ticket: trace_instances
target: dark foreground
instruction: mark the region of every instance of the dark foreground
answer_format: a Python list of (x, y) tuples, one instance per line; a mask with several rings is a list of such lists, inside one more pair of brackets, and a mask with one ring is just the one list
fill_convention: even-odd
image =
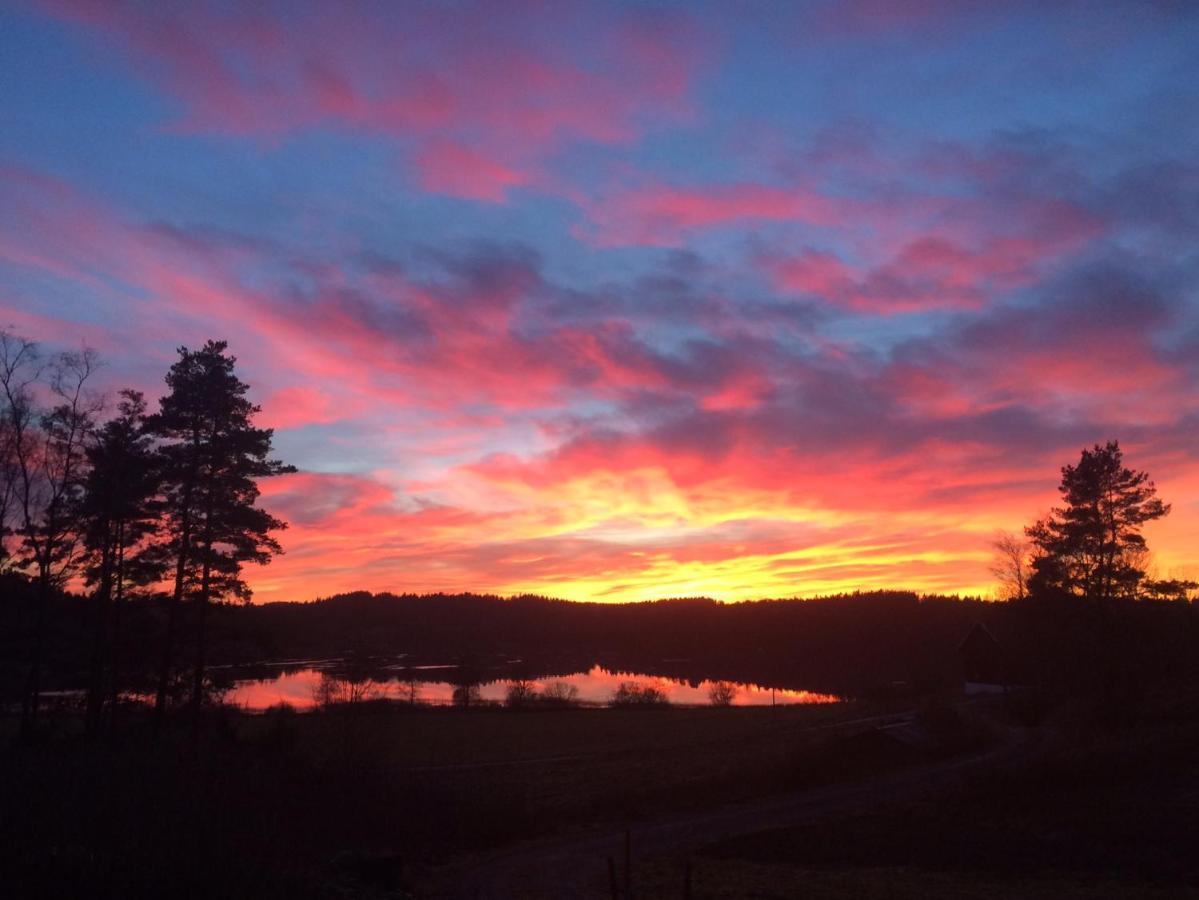
[(789, 826), (757, 829), (700, 844), (686, 853), (654, 853), (631, 867), (638, 897), (680, 897), (687, 882), (694, 897), (824, 898), (1023, 897), (1199, 897), (1199, 863), (1192, 840), (1199, 831), (1199, 729), (1191, 722), (1159, 722), (1140, 732), (1075, 741), (1043, 732), (1021, 751), (963, 764), (958, 777), (932, 777), (923, 791), (910, 791), (908, 778), (877, 778), (877, 794), (866, 800), (847, 790), (841, 808), (814, 800), (811, 815)]
[[(11, 896), (233, 897), (610, 896), (609, 856), (620, 888), (628, 881), (637, 897), (693, 897), (888, 896), (1171, 896), (1199, 891), (1199, 861), (1192, 844), (1199, 827), (1199, 733), (1192, 701), (1176, 697), (1148, 709), (1135, 728), (1105, 729), (1066, 709), (1036, 727), (997, 704), (743, 709), (410, 710), (367, 705), (306, 715), (282, 712), (256, 717), (214, 710), (194, 744), (185, 722), (156, 742), (134, 714), (117, 739), (85, 745), (66, 716), (35, 746), (6, 750), (0, 798), (0, 863)], [(625, 833), (632, 853), (626, 872)]]

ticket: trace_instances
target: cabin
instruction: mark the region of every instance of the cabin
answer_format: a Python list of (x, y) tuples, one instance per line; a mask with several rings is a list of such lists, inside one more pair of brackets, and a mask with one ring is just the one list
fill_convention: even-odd
[(977, 623), (957, 647), (966, 694), (971, 695), (1006, 692), (1008, 675), (1004, 651), (998, 641), (983, 624)]

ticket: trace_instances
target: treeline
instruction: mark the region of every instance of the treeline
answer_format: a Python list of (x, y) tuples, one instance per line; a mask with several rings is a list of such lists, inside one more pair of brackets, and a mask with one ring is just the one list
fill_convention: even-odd
[[(504, 677), (555, 678), (597, 664), (613, 670), (658, 674), (692, 682), (724, 680), (856, 696), (929, 691), (960, 685), (963, 677), (961, 643), (976, 625), (983, 625), (999, 644), (1007, 683), (1098, 699), (1127, 710), (1147, 690), (1170, 684), (1181, 687), (1199, 681), (1199, 624), (1193, 604), (1119, 601), (1104, 606), (1063, 597), (1029, 598), (1005, 603), (894, 591), (840, 595), (810, 600), (773, 600), (725, 604), (702, 598), (628, 604), (579, 603), (535, 597), (347, 593), (315, 602), (213, 606), (209, 634), (213, 661), (239, 665), (262, 660), (345, 659), (391, 661), (402, 652), (411, 661), (457, 665), (459, 672), (434, 672), (438, 680), (469, 672), (473, 681)], [(167, 600), (131, 603), (126, 618), (128, 684), (151, 689), (154, 660), (146, 651), (164, 627)], [(64, 680), (80, 673), (71, 667), (88, 635), (92, 599), (64, 596), (54, 603), (53, 653)]]
[(385, 653), (414, 649), (453, 660), (493, 653), (545, 664), (548, 653), (697, 682), (707, 679), (755, 682), (767, 686), (863, 695), (892, 690), (925, 691), (960, 684), (962, 677), (961, 643), (977, 624), (986, 627), (1001, 648), (1007, 682), (1075, 693), (1108, 693), (1170, 681), (1191, 682), (1199, 678), (1199, 623), (1193, 603), (1117, 601), (1100, 606), (1061, 596), (1031, 597), (1006, 603), (951, 596), (923, 596), (901, 590), (836, 595), (810, 600), (769, 600), (727, 604), (701, 598), (627, 604), (576, 603), (543, 598), (349, 593), (309, 604), (272, 604), (234, 611), (267, 650), (284, 657)]
[(451, 663), (494, 655), (523, 660), (530, 668), (554, 669), (558, 659), (673, 676), (684, 680), (727, 679), (795, 689), (862, 691), (897, 681), (953, 679), (956, 668), (955, 646), (972, 622), (971, 611), (983, 604), (951, 598), (920, 598), (911, 592), (872, 592), (806, 600), (763, 601), (727, 604), (702, 597), (624, 604), (575, 602), (532, 596), (507, 599), (483, 595), (399, 595), (356, 591), (305, 604), (274, 603), (235, 612), (244, 625), (267, 643), (259, 645), (281, 658), (385, 654), (412, 650)]
[[(252, 424), (258, 409), (247, 398), (248, 385), (238, 378), (224, 342), (210, 341), (196, 351), (184, 347), (166, 375), (167, 390), (152, 412), (140, 391), (122, 390), (115, 408), (106, 416), (107, 402), (91, 386), (100, 361), (91, 349), (46, 356), (31, 341), (0, 330), (0, 584), (6, 592), (5, 614), (18, 637), (17, 657), (23, 660), (21, 731), (26, 736), (37, 726), (48, 647), (63, 648), (62, 630), (72, 631), (73, 608), (64, 589), (82, 583), (87, 593), (86, 649), (76, 645), (72, 666), (87, 666), (87, 729), (97, 732), (106, 711), (116, 710), (125, 672), (123, 620), (127, 606), (161, 592), (162, 628), (137, 646), (143, 655), (152, 643), (158, 658), (154, 721), (160, 726), (168, 705), (186, 695), (197, 714), (205, 690), (208, 608), (223, 598), (249, 596), (241, 574), (245, 563), (264, 563), (281, 549), (271, 533), (286, 525), (257, 506), (259, 479), (293, 470), (270, 457), (272, 432)], [(179, 644), (185, 624), (191, 639), (190, 685), (180, 676)]]

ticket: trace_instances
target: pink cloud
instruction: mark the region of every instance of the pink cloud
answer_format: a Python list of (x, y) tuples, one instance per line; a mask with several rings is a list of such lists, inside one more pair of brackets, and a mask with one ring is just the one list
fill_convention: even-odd
[(797, 255), (772, 261), (775, 282), (781, 289), (799, 293), (817, 294), (826, 297), (841, 296), (852, 287), (856, 273), (835, 254), (808, 250)]
[(790, 188), (748, 183), (685, 188), (658, 185), (628, 190), (588, 204), (589, 224), (581, 230), (583, 236), (602, 246), (629, 245), (674, 246), (680, 244), (688, 233), (696, 230), (749, 222), (790, 221), (827, 225), (834, 223), (839, 215), (839, 205), (825, 197), (798, 187)]
[(484, 201), (503, 202), (508, 189), (526, 184), (529, 180), (528, 175), (485, 156), (456, 142), (438, 140), (426, 144), (415, 157), (414, 164), (417, 170), (420, 184), (424, 190)]
[[(897, 229), (892, 226), (907, 201), (875, 203), (861, 208), (863, 222), (879, 219), (890, 224), (877, 239), (864, 241), (862, 251), (872, 261), (852, 266), (836, 254), (808, 249), (795, 254), (766, 255), (761, 259), (778, 291), (809, 295), (857, 312), (889, 314), (936, 308), (978, 308), (992, 298), (1030, 284), (1107, 230), (1102, 219), (1072, 204), (1050, 199), (1009, 198), (1003, 203), (947, 197), (924, 197), (911, 204), (915, 221)], [(1014, 222), (997, 213), (996, 206), (1006, 207)]]
[[(307, 285), (303, 297), (261, 279), (262, 268), (291, 264), (274, 248), (224, 235), (131, 224), (110, 207), (57, 181), (46, 191), (36, 177), (13, 175), (1, 183), (10, 202), (24, 210), (20, 227), (0, 227), (0, 259), (77, 282), (94, 299), (119, 296), (126, 309), (138, 309), (126, 328), (137, 333), (153, 327), (170, 344), (224, 334), (252, 347), (260, 370), (271, 373), (264, 408), (278, 428), (323, 423), (353, 415), (369, 402), (453, 411), (465, 404), (488, 403), (510, 411), (554, 407), (583, 392), (616, 397), (623, 391), (671, 387), (663, 361), (638, 340), (630, 323), (618, 319), (585, 328), (547, 323), (529, 335), (514, 328), (514, 318), (540, 287), (537, 269), (520, 260), (471, 261), (476, 270), (441, 282), (420, 283), (400, 274), (374, 274), (360, 280), (342, 267), (310, 264), (293, 274)], [(326, 391), (277, 383), (282, 372), (298, 372), (337, 386), (336, 399)]]
[(340, 402), (330, 394), (315, 388), (302, 385), (294, 385), (271, 392), (261, 403), (263, 420), (270, 423), (271, 427), (278, 429), (293, 428), (316, 424), (326, 424), (351, 417), (361, 408), (361, 404)]
[(572, 141), (631, 142), (657, 123), (690, 115), (688, 92), (710, 44), (685, 14), (632, 9), (611, 13), (588, 4), (575, 4), (557, 21), (569, 24), (551, 40), (544, 38), (545, 10), (536, 3), (506, 5), (501, 16), (452, 5), (397, 5), (382, 15), (361, 5), (288, 4), (270, 13), (251, 8), (193, 5), (164, 11), (127, 1), (100, 5), (74, 0), (45, 0), (44, 9), (114, 44), (139, 72), (179, 100), (182, 113), (171, 126), (180, 130), (271, 137), (302, 129), (333, 127), (387, 135), (403, 146), (417, 145), (414, 163), (423, 188), (495, 203), (507, 188), (528, 182), (560, 148)]

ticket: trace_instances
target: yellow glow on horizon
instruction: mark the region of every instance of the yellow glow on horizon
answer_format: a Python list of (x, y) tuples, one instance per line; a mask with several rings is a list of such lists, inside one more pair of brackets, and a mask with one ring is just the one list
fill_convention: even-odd
[[(615, 471), (587, 462), (575, 472), (519, 468), (490, 471), (448, 470), (435, 486), (445, 505), (408, 511), (380, 504), (375, 494), (319, 523), (295, 525), (282, 535), (288, 552), (265, 569), (248, 571), (258, 600), (304, 600), (351, 590), (548, 595), (570, 600), (630, 602), (699, 595), (730, 601), (889, 589), (989, 597), (994, 595), (991, 543), (1000, 530), (1017, 532), (1057, 499), (1048, 478), (1035, 495), (1009, 491), (1004, 480), (1017, 475), (984, 472), (976, 483), (995, 493), (986, 503), (918, 504), (909, 499), (929, 485), (902, 481), (906, 467), (892, 467), (882, 474), (865, 469), (843, 496), (839, 483), (831, 492), (818, 476), (777, 491), (756, 486), (757, 478), (718, 470), (713, 478), (688, 480), (656, 463)], [(1195, 568), (1188, 563), (1197, 536), (1186, 504), (1177, 502), (1174, 516), (1145, 530), (1155, 558), (1151, 570), (1162, 577), (1195, 577)], [(1199, 477), (1163, 486), (1164, 496), (1183, 499)], [(378, 496), (390, 495), (398, 488), (389, 484)]]

